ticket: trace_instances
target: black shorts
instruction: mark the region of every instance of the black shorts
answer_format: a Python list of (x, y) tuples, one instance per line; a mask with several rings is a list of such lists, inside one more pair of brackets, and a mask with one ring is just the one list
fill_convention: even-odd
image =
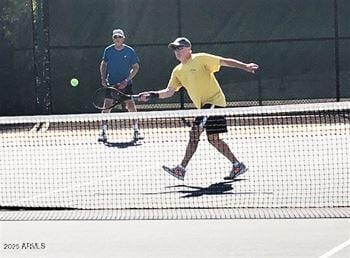
[[(226, 133), (227, 131), (227, 122), (225, 117), (223, 116), (209, 116), (206, 121), (203, 128), (205, 129), (207, 134), (211, 134)], [(195, 119), (194, 123), (198, 126), (201, 124), (204, 118), (205, 117), (201, 116)], [(206, 104), (201, 108), (204, 109), (210, 109), (211, 105), (212, 104)], [(214, 107), (216, 108), (220, 108), (222, 107), (216, 106)]]
[(125, 94), (129, 95), (133, 95), (133, 93), (132, 84), (129, 84), (123, 89), (119, 91), (123, 92)]
[[(129, 95), (133, 95), (132, 84), (128, 84), (124, 89), (118, 91), (124, 92), (122, 93)], [(106, 91), (105, 99), (106, 98), (113, 99), (112, 95), (111, 97), (112, 92), (110, 91)], [(127, 97), (125, 100), (129, 100)], [(122, 101), (124, 101), (123, 99)]]

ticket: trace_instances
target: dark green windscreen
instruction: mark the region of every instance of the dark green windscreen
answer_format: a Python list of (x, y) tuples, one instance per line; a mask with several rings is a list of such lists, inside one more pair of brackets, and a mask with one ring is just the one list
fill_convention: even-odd
[[(52, 113), (82, 113), (99, 112), (91, 106), (91, 95), (100, 84), (99, 66), (104, 48), (110, 44), (112, 29), (123, 28), (127, 36), (126, 43), (135, 49), (140, 58), (140, 70), (134, 81), (134, 92), (166, 88), (173, 67), (178, 63), (167, 44), (179, 36), (186, 36), (193, 42), (193, 52), (205, 52), (248, 62), (257, 62), (261, 68), (258, 74), (252, 75), (236, 69), (223, 68), (216, 74), (230, 105), (263, 104), (285, 101), (291, 102), (350, 98), (350, 41), (350, 2), (346, 0), (331, 1), (327, 0), (272, 0), (268, 1), (252, 0), (241, 1), (235, 0), (166, 0), (108, 0), (104, 1), (90, 0), (61, 0), (49, 2), (49, 56), (50, 60)], [(36, 102), (32, 20), (31, 1), (5, 0), (0, 3), (4, 11), (0, 16), (1, 29), (0, 38), (0, 74), (2, 93), (0, 100), (0, 111), (1, 115), (26, 114), (34, 114)], [(180, 93), (173, 97), (158, 103), (180, 103)], [(80, 82), (78, 87), (71, 87), (69, 81), (76, 77)], [(160, 105), (155, 108), (164, 109), (164, 105)], [(185, 96), (186, 103), (191, 101)]]

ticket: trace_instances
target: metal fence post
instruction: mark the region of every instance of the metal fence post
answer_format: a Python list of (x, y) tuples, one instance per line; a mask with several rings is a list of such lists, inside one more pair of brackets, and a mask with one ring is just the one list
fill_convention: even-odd
[(49, 5), (48, 0), (31, 0), (32, 8), (33, 37), (34, 74), (35, 72), (35, 84), (36, 112), (39, 114), (51, 114), (52, 110), (51, 100), (50, 69), (49, 35)]

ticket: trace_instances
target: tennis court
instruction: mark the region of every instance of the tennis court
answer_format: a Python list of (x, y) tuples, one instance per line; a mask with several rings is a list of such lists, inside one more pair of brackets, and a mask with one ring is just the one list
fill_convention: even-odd
[[(145, 257), (349, 257), (350, 230), (349, 191), (349, 165), (350, 139), (349, 102), (336, 103), (274, 106), (211, 110), (200, 110), (150, 112), (131, 114), (116, 113), (107, 115), (92, 114), (61, 116), (8, 117), (0, 119), (1, 136), (0, 224), (2, 249), (0, 255), (7, 257)], [(191, 161), (184, 181), (179, 181), (162, 170), (162, 165), (176, 165), (182, 159), (188, 140), (189, 128), (183, 120), (191, 121), (197, 115), (220, 115), (225, 115), (228, 122), (228, 132), (222, 137), (249, 168), (248, 172), (233, 180), (223, 180), (230, 169), (230, 163), (212, 147), (203, 134), (197, 151)], [(109, 141), (104, 144), (96, 142), (101, 120), (109, 121)], [(136, 118), (139, 122), (145, 140), (132, 142), (132, 123)]]
[[(250, 170), (235, 180), (223, 180), (230, 169), (230, 163), (209, 144), (203, 134), (197, 151), (187, 168), (188, 172), (184, 181), (180, 181), (162, 171), (162, 165), (175, 166), (182, 158), (187, 144), (189, 131), (180, 118), (190, 119), (194, 111), (175, 112), (171, 111), (130, 114), (90, 115), (37, 117), (8, 118), (2, 128), (2, 143), (1, 204), (0, 220), (15, 220), (108, 219), (183, 219), (206, 218), (284, 218), (349, 217), (349, 181), (350, 124), (348, 114), (349, 103), (322, 105), (321, 113), (314, 112), (320, 105), (294, 105), (274, 107), (199, 111), (208, 114), (226, 113), (230, 125), (228, 133), (223, 135), (223, 139), (227, 142), (239, 159), (245, 162)], [(98, 121), (106, 118), (110, 119), (109, 141), (105, 144), (98, 143), (96, 139), (98, 132)], [(131, 124), (135, 118), (140, 122), (145, 139), (136, 143), (131, 140)], [(39, 122), (43, 125), (40, 130), (33, 130), (33, 126)], [(303, 113), (291, 116), (301, 108)], [(289, 115), (280, 115), (288, 109)], [(269, 116), (265, 117), (266, 112), (270, 112)], [(305, 114), (311, 110), (313, 114)]]
[[(73, 1), (7, 0), (0, 3), (0, 161), (0, 257), (90, 258), (95, 257), (258, 257), (319, 257), (350, 258), (350, 50), (350, 0), (300, 1), (169, 0), (137, 1), (116, 0), (96, 1), (77, 0)], [(204, 89), (205, 83), (190, 78), (204, 67), (188, 66), (188, 72), (178, 77), (183, 88), (174, 96), (141, 103), (140, 98), (124, 95), (123, 99), (135, 99), (138, 110), (145, 112), (101, 114), (107, 106), (105, 89), (98, 89), (107, 82), (121, 86), (132, 82), (132, 90), (125, 93), (154, 92), (171, 83), (178, 61), (183, 64), (196, 55), (211, 54), (219, 57), (221, 69), (214, 72), (229, 108), (210, 110), (195, 110), (191, 85)], [(176, 179), (163, 170), (161, 166), (176, 167), (184, 157), (192, 121), (200, 116), (223, 116), (227, 119), (228, 132), (220, 136), (249, 171), (234, 179), (226, 179), (233, 165), (214, 148), (223, 144), (207, 140), (206, 132), (202, 134), (197, 150), (188, 166), (184, 181)], [(124, 43), (135, 51), (134, 55), (123, 55), (115, 62), (104, 53), (112, 43), (119, 52)], [(112, 68), (117, 63), (126, 64), (126, 59), (134, 60), (130, 71), (119, 78)], [(199, 90), (203, 103), (219, 104), (207, 90)], [(97, 138), (105, 121), (108, 126), (106, 143), (97, 142)], [(145, 139), (133, 141), (133, 133), (137, 131), (136, 120)], [(109, 95), (118, 104), (122, 93)], [(103, 92), (99, 103), (96, 92)]]
[(35, 250), (0, 250), (0, 257), (43, 257), (47, 258), (60, 257), (70, 258), (81, 257), (89, 258), (98, 257), (177, 257), (268, 257), (339, 258), (348, 258), (350, 251), (350, 219), (297, 219), (251, 220), (238, 219), (234, 220), (159, 220), (115, 221), (16, 221), (0, 222), (3, 243), (20, 243), (35, 242), (45, 244), (45, 249)]

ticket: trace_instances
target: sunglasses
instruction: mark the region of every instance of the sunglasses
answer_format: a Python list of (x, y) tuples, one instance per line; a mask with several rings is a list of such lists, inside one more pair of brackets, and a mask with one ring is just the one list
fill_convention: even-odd
[(121, 36), (116, 35), (112, 37), (115, 39), (120, 38), (124, 38)]
[(177, 46), (179, 47), (176, 47), (172, 50), (176, 51), (180, 51), (186, 48), (187, 47), (181, 46)]

